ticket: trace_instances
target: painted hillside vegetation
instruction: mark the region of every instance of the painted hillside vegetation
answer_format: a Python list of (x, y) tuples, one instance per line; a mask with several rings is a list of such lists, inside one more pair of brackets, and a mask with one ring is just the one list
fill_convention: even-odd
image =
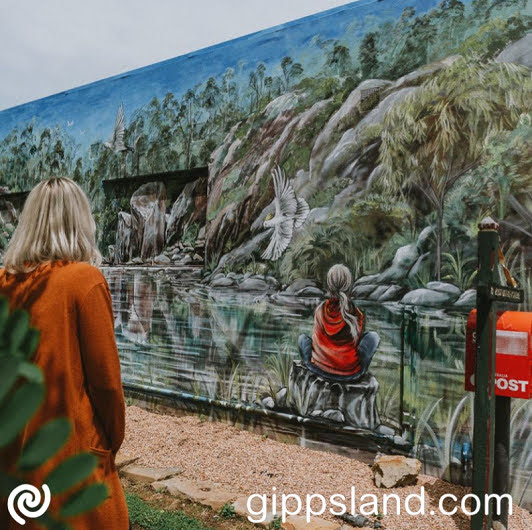
[[(521, 310), (532, 310), (531, 40), (532, 16), (531, 0), (389, 0), (363, 1), (0, 113), (1, 244), (4, 248), (16, 223), (20, 193), (48, 175), (69, 174), (86, 189), (93, 203), (116, 316), (115, 324), (126, 389), (153, 391), (189, 402), (218, 405), (245, 423), (264, 417), (281, 434), (344, 447), (399, 450), (422, 459), (425, 472), (468, 483), (471, 469), (471, 396), (464, 391), (465, 320), (475, 301), (476, 237), (478, 221), (489, 214), (499, 222), (506, 261), (526, 296)], [(325, 276), (331, 265), (346, 264), (355, 279), (350, 295), (366, 316), (368, 329), (379, 334), (380, 342), (365, 384), (353, 389), (310, 379), (301, 368), (297, 345), (300, 334), (312, 335), (314, 309), (326, 296)], [(530, 402), (515, 400), (512, 411), (512, 488), (517, 502), (531, 506), (532, 443)]]
[[(266, 272), (285, 285), (300, 277), (322, 282), (324, 272), (333, 262), (345, 262), (361, 280), (355, 296), (377, 300), (398, 300), (415, 287), (426, 288), (429, 281), (450, 281), (463, 292), (473, 287), (474, 249), (470, 243), (478, 220), (488, 211), (502, 222), (504, 239), (523, 284), (530, 285), (526, 241), (530, 238), (529, 121), (528, 115), (530, 2), (526, 0), (442, 1), (355, 3), (309, 24), (298, 24), (274, 31), (263, 61), (252, 59), (261, 53), (261, 35), (233, 44), (235, 56), (247, 44), (247, 54), (236, 61), (226, 47), (216, 57), (228, 66), (220, 73), (208, 71), (208, 60), (199, 58), (201, 77), (190, 87), (173, 73), (170, 64), (137, 74), (137, 94), (131, 95), (134, 75), (67, 93), (73, 104), (87, 95), (107, 97), (97, 118), (92, 107), (77, 106), (75, 111), (52, 98), (0, 113), (0, 182), (12, 192), (29, 189), (38, 180), (52, 174), (70, 174), (90, 192), (97, 214), (102, 250), (108, 255), (110, 245), (123, 245), (123, 227), (142, 219), (129, 204), (131, 193), (112, 199), (102, 192), (102, 180), (209, 165), (208, 182), (198, 186), (209, 193), (188, 190), (177, 198), (149, 189), (147, 195), (165, 203), (159, 210), (160, 221), (148, 230), (157, 241), (146, 255), (142, 241), (131, 242), (129, 252), (109, 255), (110, 259), (153, 258), (175, 243), (169, 235), (186, 236), (191, 250), (198, 235), (205, 241), (205, 265), (211, 272)], [(287, 248), (275, 259), (261, 259), (271, 239), (263, 221), (273, 210), (274, 188), (271, 173), (279, 165), (297, 195), (311, 207), (305, 224), (293, 230)], [(407, 301), (435, 304), (458, 301), (447, 287), (435, 284), (435, 289), (414, 294)], [(124, 142), (119, 146), (111, 141), (121, 112)], [(205, 209), (190, 221), (192, 204)], [(161, 91), (160, 86), (174, 82), (177, 90)], [(3, 237), (9, 237), (12, 223), (6, 222)], [(189, 251), (190, 257), (204, 258), (203, 253)], [(469, 293), (459, 304), (471, 305)], [(147, 78), (157, 80), (157, 91)]]
[[(513, 38), (501, 45), (499, 30), (517, 22), (514, 18), (489, 20), (466, 39), (456, 20), (447, 34), (458, 34), (456, 43), (437, 44), (431, 54), (431, 40), (438, 41), (438, 32), (431, 24), (449, 10), (465, 9), (456, 1), (417, 19), (412, 10), (405, 10), (393, 31), (372, 32), (364, 37), (355, 60), (347, 49), (338, 76), (302, 80), (289, 92), (266, 103), (265, 108), (236, 124), (213, 154), (210, 165), (206, 247), (207, 265), (213, 272), (212, 286), (225, 287), (238, 284), (239, 288), (272, 289), (271, 283), (242, 281), (246, 272), (270, 275), (288, 288), (275, 299), (281, 302), (294, 292), (290, 285), (301, 277), (310, 280), (303, 293), (320, 296), (319, 288), (329, 267), (338, 262), (347, 264), (358, 279), (353, 294), (355, 298), (382, 302), (395, 301), (432, 307), (452, 306), (469, 310), (474, 305), (475, 237), (478, 221), (490, 212), (501, 221), (507, 254), (514, 271), (527, 291), (527, 308), (531, 303), (530, 278), (531, 195), (530, 162), (530, 59), (524, 58), (531, 38), (524, 35), (528, 22), (524, 22)], [(278, 165), (284, 169), (296, 197), (307, 201), (311, 211), (301, 229), (294, 226), (288, 247), (280, 257), (265, 259), (265, 250), (276, 234), (267, 228), (268, 218), (276, 215), (275, 192), (271, 173)], [(398, 58), (383, 53), (392, 47), (386, 39), (391, 35), (402, 44)], [(400, 36), (407, 29), (424, 37)], [(355, 78), (345, 73), (355, 68)]]

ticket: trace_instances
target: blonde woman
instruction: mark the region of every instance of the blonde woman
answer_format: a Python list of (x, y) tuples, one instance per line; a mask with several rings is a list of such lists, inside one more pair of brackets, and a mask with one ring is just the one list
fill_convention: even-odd
[[(103, 275), (97, 267), (101, 259), (95, 243), (95, 225), (87, 198), (80, 187), (70, 179), (60, 177), (41, 181), (27, 197), (19, 222), (4, 256), (4, 268), (0, 270), (0, 295), (6, 296), (12, 309), (21, 308), (29, 312), (32, 326), (40, 330), (40, 341), (33, 361), (43, 370), (47, 390), (45, 400), (18, 441), (0, 455), (1, 465), (9, 467), (16, 462), (22, 446), (43, 425), (52, 418), (67, 417), (71, 422), (71, 435), (65, 446), (41, 468), (25, 476), (25, 480), (39, 488), (50, 471), (67, 457), (88, 450), (99, 458), (99, 466), (87, 482), (100, 481), (108, 486), (110, 497), (94, 511), (68, 521), (75, 530), (126, 530), (129, 526), (126, 502), (114, 462), (115, 456), (123, 441), (125, 426), (125, 409), (109, 288)], [(0, 529), (19, 528), (5, 511), (5, 503), (0, 504)], [(61, 496), (52, 501), (49, 510), (53, 513), (65, 498)], [(24, 528), (41, 528), (29, 519)]]
[(374, 332), (364, 332), (364, 315), (353, 303), (349, 296), (352, 285), (352, 277), (348, 268), (338, 263), (329, 269), (327, 277), (328, 299), (319, 305), (315, 312), (313, 335), (312, 339), (306, 335), (300, 335), (298, 343), (302, 359), (310, 370), (324, 378), (336, 381), (354, 381), (360, 379), (367, 371), (380, 341), (378, 334)]

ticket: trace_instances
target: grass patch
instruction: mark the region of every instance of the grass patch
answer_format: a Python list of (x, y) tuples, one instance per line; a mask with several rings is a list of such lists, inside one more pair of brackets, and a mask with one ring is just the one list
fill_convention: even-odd
[(193, 530), (200, 529), (233, 530), (252, 530), (257, 528), (245, 518), (237, 514), (232, 517), (223, 517), (230, 514), (232, 506), (226, 508), (223, 514), (208, 507), (195, 502), (183, 496), (174, 496), (164, 491), (154, 491), (149, 484), (137, 483), (121, 478), (132, 522), (133, 530), (169, 530), (180, 529)]
[(236, 517), (236, 512), (234, 506), (230, 503), (226, 503), (222, 508), (220, 511), (220, 516), (226, 519), (230, 519)]
[(133, 523), (140, 526), (146, 530), (210, 530), (212, 527), (205, 526), (198, 520), (185, 514), (183, 511), (174, 511), (159, 509), (149, 504), (135, 494), (129, 493), (125, 493), (130, 518)]

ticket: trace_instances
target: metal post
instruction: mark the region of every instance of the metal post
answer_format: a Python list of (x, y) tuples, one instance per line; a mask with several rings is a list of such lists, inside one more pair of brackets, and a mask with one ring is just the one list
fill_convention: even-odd
[(471, 519), (471, 530), (491, 530), (491, 510), (489, 504), (485, 504), (485, 494), (492, 494), (494, 455), (495, 400), (495, 352), (496, 330), (496, 304), (491, 301), (488, 290), (490, 284), (496, 280), (499, 239), (497, 223), (488, 217), (479, 224), (478, 243), (477, 329), (477, 344), (475, 378), (474, 424), (473, 453), (473, 492), (480, 501), (480, 509)]
[[(509, 493), (509, 469), (510, 431), (511, 398), (503, 396), (496, 396), (495, 411), (496, 424), (495, 433), (494, 476), (493, 481), (494, 493), (501, 495)], [(499, 522), (506, 530), (508, 527), (508, 517), (509, 503), (506, 497), (501, 500), (501, 514), (493, 513), (493, 519)]]
[(401, 435), (403, 435), (405, 430), (404, 425), (404, 376), (405, 354), (405, 334), (406, 330), (405, 319), (405, 308), (403, 305), (401, 328), (401, 348), (400, 371), (400, 386), (399, 409), (399, 420), (401, 428)]

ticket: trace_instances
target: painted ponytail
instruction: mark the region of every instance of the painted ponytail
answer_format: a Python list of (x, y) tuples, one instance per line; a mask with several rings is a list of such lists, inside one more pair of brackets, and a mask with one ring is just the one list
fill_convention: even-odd
[(349, 270), (346, 266), (340, 264), (336, 264), (328, 270), (327, 278), (328, 296), (339, 300), (341, 315), (350, 328), (355, 345), (358, 343), (361, 331), (358, 320), (354, 315), (349, 312), (350, 306), (350, 300), (348, 294), (352, 285), (352, 276)]

